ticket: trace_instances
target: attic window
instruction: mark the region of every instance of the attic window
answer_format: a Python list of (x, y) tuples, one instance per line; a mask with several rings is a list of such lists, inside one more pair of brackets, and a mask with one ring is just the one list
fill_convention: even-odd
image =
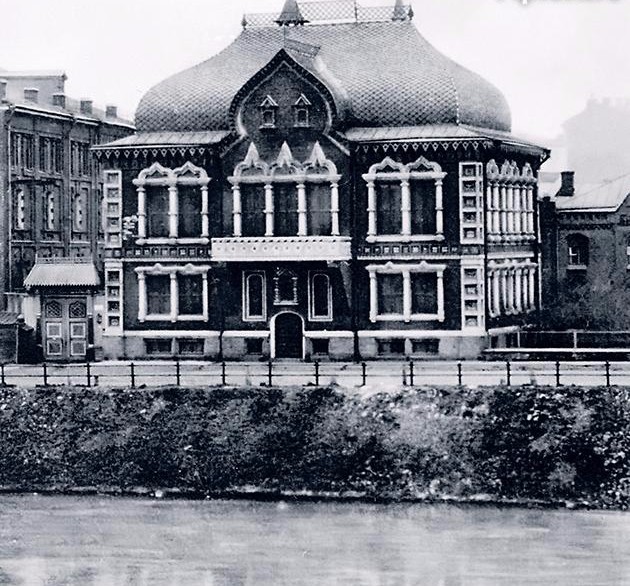
[(271, 96), (267, 95), (259, 107), (261, 111), (261, 128), (276, 128), (276, 116), (278, 105), (275, 101)]
[(293, 107), (294, 115), (294, 127), (310, 127), (310, 114), (311, 102), (302, 93), (296, 102)]

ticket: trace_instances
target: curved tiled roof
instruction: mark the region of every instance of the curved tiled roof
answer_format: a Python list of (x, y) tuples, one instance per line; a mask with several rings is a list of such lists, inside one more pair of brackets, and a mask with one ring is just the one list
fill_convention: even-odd
[[(409, 21), (393, 22), (337, 24), (292, 27), (286, 30), (287, 37), (296, 43), (286, 42), (284, 29), (277, 27), (252, 28), (244, 30), (235, 41), (219, 54), (204, 62), (169, 78), (150, 89), (141, 101), (136, 114), (136, 123), (139, 131), (173, 130), (178, 131), (222, 130), (230, 127), (229, 112), (231, 103), (238, 90), (283, 49), (298, 62), (319, 78), (335, 98), (342, 122), (356, 126), (406, 126), (447, 123), (509, 131), (511, 126), (510, 111), (504, 96), (491, 84), (478, 75), (460, 66), (436, 50)], [(293, 46), (301, 43), (320, 48), (308, 57)]]

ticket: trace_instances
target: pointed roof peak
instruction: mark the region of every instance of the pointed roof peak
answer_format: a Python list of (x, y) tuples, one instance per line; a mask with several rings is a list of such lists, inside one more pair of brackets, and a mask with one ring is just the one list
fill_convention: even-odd
[(411, 6), (406, 6), (403, 2), (403, 0), (396, 0), (392, 16), (392, 21), (405, 21), (412, 18), (413, 14)]
[(275, 21), (279, 26), (303, 25), (308, 22), (303, 16), (296, 0), (285, 0), (283, 8), (279, 16)]

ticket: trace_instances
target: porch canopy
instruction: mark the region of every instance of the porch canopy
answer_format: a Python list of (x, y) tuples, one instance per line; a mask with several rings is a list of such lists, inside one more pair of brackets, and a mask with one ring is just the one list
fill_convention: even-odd
[(99, 287), (100, 279), (92, 259), (74, 258), (55, 258), (38, 258), (24, 282), (25, 289), (44, 287)]

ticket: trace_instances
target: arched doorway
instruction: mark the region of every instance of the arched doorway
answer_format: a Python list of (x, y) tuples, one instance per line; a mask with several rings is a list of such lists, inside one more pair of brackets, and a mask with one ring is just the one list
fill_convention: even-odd
[(273, 326), (273, 348), (272, 357), (279, 359), (285, 358), (298, 359), (303, 359), (303, 320), (298, 314), (291, 312), (284, 312), (275, 316)]

